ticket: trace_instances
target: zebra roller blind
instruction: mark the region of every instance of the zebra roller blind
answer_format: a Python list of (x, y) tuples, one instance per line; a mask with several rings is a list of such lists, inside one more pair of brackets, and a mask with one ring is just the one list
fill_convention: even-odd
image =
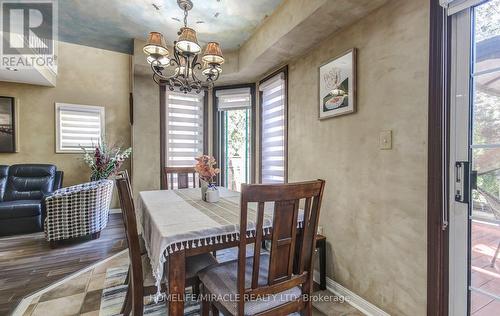
[(93, 150), (101, 140), (104, 134), (104, 107), (60, 103), (56, 103), (56, 153), (75, 153), (82, 152), (84, 147), (87, 150)]
[(217, 103), (217, 107), (218, 111), (232, 110), (243, 109), (251, 108), (251, 97), (250, 88), (238, 88), (234, 89), (217, 90), (216, 95), (218, 99)]
[(204, 138), (204, 93), (196, 94), (187, 94), (169, 91), (166, 95), (166, 139), (165, 154), (167, 167), (190, 167), (195, 165), (195, 158), (203, 154), (204, 148), (203, 140)]
[(286, 159), (285, 155), (286, 125), (286, 111), (285, 107), (286, 95), (284, 74), (281, 73), (260, 84), (259, 88), (262, 94), (261, 115), (261, 182), (264, 183), (283, 183), (286, 181), (285, 177)]

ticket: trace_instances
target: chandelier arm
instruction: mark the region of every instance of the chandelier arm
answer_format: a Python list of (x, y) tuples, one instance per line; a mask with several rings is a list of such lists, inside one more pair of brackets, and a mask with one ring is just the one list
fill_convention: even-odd
[(199, 93), (201, 91), (202, 87), (201, 82), (194, 83), (194, 82), (189, 85), (190, 88), (196, 90), (196, 93)]
[(198, 54), (197, 55), (196, 53), (191, 61), (191, 67), (195, 68), (194, 67), (198, 62), (197, 63), (198, 58)]
[(217, 75), (215, 76), (216, 77), (211, 79), (212, 85), (213, 83), (213, 82), (218, 80), (220, 75), (220, 73), (221, 72), (217, 71)]
[(179, 91), (180, 90), (185, 93), (189, 92), (191, 91), (191, 87), (189, 86), (188, 82), (181, 77), (177, 76), (174, 77), (173, 77), (169, 80), (169, 84), (172, 91), (173, 91), (174, 87), (179, 87)]
[(201, 70), (203, 67), (201, 63), (197, 62), (192, 65), (193, 69), (196, 68), (199, 70)]
[(151, 63), (151, 68), (153, 71), (153, 75), (154, 75), (161, 79), (167, 80), (171, 77), (168, 76), (165, 76), (159, 69), (160, 67), (155, 66), (152, 64)]
[(157, 66), (153, 65), (153, 64), (152, 62), (150, 66), (153, 72), (153, 75), (155, 75), (161, 78), (168, 78), (160, 71), (162, 70), (159, 70)]
[(170, 91), (174, 91), (176, 86), (175, 84), (175, 80), (172, 78), (171, 77), (168, 81), (168, 86)]
[(180, 57), (179, 53), (175, 45), (175, 41), (174, 44), (174, 50), (173, 48), (174, 54), (174, 58), (175, 62), (179, 68), (181, 66)]
[(221, 72), (217, 70), (216, 65), (212, 64), (210, 64), (210, 68), (218, 71), (215, 71), (216, 75), (214, 75), (214, 72), (210, 72), (206, 75), (207, 77), (206, 82), (210, 84), (208, 85), (213, 85), (213, 84), (219, 77)]
[(198, 56), (196, 55), (194, 59), (193, 58), (192, 68), (192, 72), (191, 76), (193, 79), (197, 84), (201, 84), (201, 80), (197, 77), (195, 73), (195, 69), (202, 70), (202, 64), (197, 61)]
[(202, 84), (200, 81), (198, 85), (197, 84), (196, 92), (197, 94), (200, 93), (203, 88)]
[(170, 80), (172, 82), (172, 86), (177, 87), (181, 87), (185, 85), (183, 81), (177, 76), (173, 76)]
[(175, 55), (173, 59), (170, 59), (169, 63), (171, 67), (172, 66), (178, 66), (176, 67), (180, 66), (180, 64), (178, 60), (176, 58), (175, 60)]
[(190, 85), (190, 86), (194, 88), (198, 88), (201, 84), (201, 81), (199, 80), (195, 80), (197, 81), (194, 81), (188, 84)]
[(160, 79), (158, 79), (158, 77), (156, 73), (153, 73), (153, 81), (158, 85), (160, 85)]
[(192, 69), (192, 71), (191, 76), (195, 83), (196, 82), (201, 82), (201, 81), (195, 74), (194, 69)]
[(157, 77), (155, 81), (158, 85), (160, 80), (161, 79), (167, 81), (170, 90), (173, 91), (175, 87), (180, 87), (180, 89), (184, 91), (184, 87), (189, 84), (186, 80), (186, 83), (183, 78), (179, 78), (179, 74), (175, 74), (171, 76), (166, 76), (161, 73), (162, 72), (155, 68), (157, 67), (152, 66), (152, 67), (154, 74), (153, 76)]

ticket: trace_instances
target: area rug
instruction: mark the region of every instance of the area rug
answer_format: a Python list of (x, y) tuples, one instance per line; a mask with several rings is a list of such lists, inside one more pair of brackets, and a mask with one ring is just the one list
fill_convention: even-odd
[[(101, 299), (99, 316), (114, 316), (119, 315), (123, 304), (128, 286), (124, 284), (128, 269), (128, 265), (109, 268), (106, 271), (106, 277)], [(154, 316), (159, 315), (168, 315), (167, 310), (164, 302), (155, 303), (152, 296), (144, 298), (144, 315)], [(196, 300), (186, 300), (184, 307), (184, 315), (193, 316), (200, 315), (200, 302)], [(189, 287), (186, 291), (186, 297), (191, 297), (191, 290)]]
[[(124, 263), (119, 265), (108, 267), (106, 273), (101, 299), (99, 316), (113, 316), (120, 315), (120, 311), (126, 294), (127, 286), (124, 284), (129, 265)], [(155, 303), (153, 297), (145, 297), (145, 301), (144, 315), (167, 315), (167, 309), (164, 302)], [(186, 300), (184, 306), (184, 315), (193, 316), (200, 315), (200, 301), (196, 300)], [(237, 248), (231, 248), (217, 251), (217, 260), (220, 262), (235, 260), (238, 254)], [(253, 246), (248, 244), (247, 251), (247, 256), (253, 256)], [(187, 298), (193, 298), (191, 288), (187, 288), (185, 293)]]

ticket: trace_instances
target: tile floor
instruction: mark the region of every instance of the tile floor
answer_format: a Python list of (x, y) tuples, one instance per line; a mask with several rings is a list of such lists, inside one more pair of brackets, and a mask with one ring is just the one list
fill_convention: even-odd
[[(472, 245), (471, 252), (471, 283), (472, 287), (471, 296), (471, 316), (494, 316), (500, 314), (500, 300), (492, 298), (492, 295), (500, 298), (500, 258), (497, 258), (494, 266), (491, 266), (491, 261), (500, 240), (500, 226), (491, 224), (472, 221), (472, 232), (471, 241)], [(483, 291), (490, 293), (491, 295), (484, 294)]]
[(101, 264), (98, 264), (95, 268), (65, 282), (55, 288), (32, 299), (28, 308), (22, 315), (29, 316), (41, 316), (52, 315), (56, 316), (71, 315), (81, 315), (90, 316), (99, 315), (102, 293), (105, 286), (106, 274), (107, 269), (111, 267), (124, 265), (128, 264), (128, 255), (125, 253), (115, 258)]
[[(91, 316), (110, 315), (101, 308), (103, 290), (111, 286), (105, 282), (114, 282), (106, 277), (106, 272), (114, 268), (128, 265), (128, 256), (126, 252), (106, 262), (99, 264), (92, 269), (64, 282), (51, 290), (32, 298), (26, 310), (20, 314), (24, 316), (41, 316), (52, 315), (56, 316), (73, 315)], [(338, 315), (347, 316), (353, 316), (364, 315), (347, 303), (333, 302), (314, 302), (314, 315), (317, 316), (325, 315), (330, 316)], [(314, 295), (333, 295), (327, 291), (317, 292)], [(231, 258), (230, 254), (225, 258)]]

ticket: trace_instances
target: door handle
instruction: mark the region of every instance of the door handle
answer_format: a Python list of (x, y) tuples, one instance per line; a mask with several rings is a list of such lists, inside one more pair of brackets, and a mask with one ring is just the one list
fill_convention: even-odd
[(470, 199), (470, 178), (469, 174), (470, 172), (469, 167), (470, 165), (468, 161), (457, 161), (455, 164), (455, 186), (454, 184), (455, 200), (457, 202), (464, 203), (468, 204)]

